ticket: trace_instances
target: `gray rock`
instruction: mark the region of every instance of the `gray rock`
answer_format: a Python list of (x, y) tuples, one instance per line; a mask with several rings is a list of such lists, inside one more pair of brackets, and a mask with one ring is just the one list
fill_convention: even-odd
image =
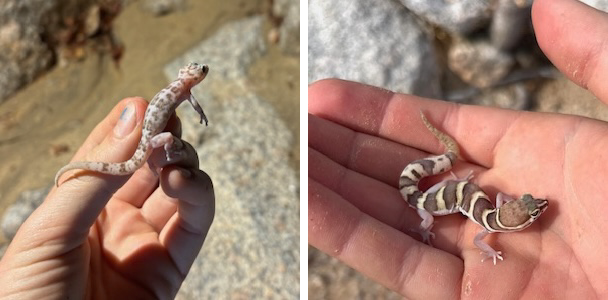
[(32, 190), (28, 190), (21, 193), (18, 197), (15, 203), (9, 206), (2, 217), (0, 224), (0, 226), (4, 235), (8, 240), (12, 240), (20, 226), (43, 201), (50, 189), (50, 186), (48, 187)]
[(473, 98), (469, 104), (491, 106), (519, 110), (529, 109), (531, 105), (531, 93), (528, 91), (523, 83), (516, 83), (514, 84), (485, 90), (479, 95)]
[[(254, 16), (246, 19), (230, 23), (218, 30), (218, 32), (206, 40), (193, 47), (185, 56), (197, 60), (197, 62), (209, 65), (210, 69), (210, 74), (203, 85), (213, 85), (212, 81), (228, 81), (240, 78), (244, 78), (250, 65), (257, 59), (263, 55), (267, 50), (263, 33), (263, 26), (264, 18), (261, 16)], [(165, 69), (166, 76), (174, 80), (177, 74), (177, 70), (184, 65), (183, 59), (178, 59), (168, 65)]]
[(400, 0), (400, 2), (417, 15), (438, 26), (449, 32), (463, 34), (467, 34), (483, 25), (491, 19), (491, 13), (492, 1), (486, 0), (460, 0), (456, 1), (452, 0)]
[(608, 0), (579, 0), (579, 1), (584, 3), (599, 10), (606, 12), (608, 12)]
[[(0, 65), (2, 70), (0, 73), (0, 102), (10, 96), (18, 89), (27, 83), (31, 82), (39, 72), (45, 70), (51, 65), (53, 57), (52, 51), (41, 39), (41, 31), (37, 23), (29, 23), (31, 19), (35, 19), (36, 16), (26, 16), (10, 18), (6, 10), (17, 10), (16, 8), (12, 9), (16, 4), (11, 5), (11, 1), (0, 3), (0, 10), (5, 12), (0, 14)], [(42, 0), (40, 10), (45, 10), (46, 2)]]
[(166, 15), (176, 10), (184, 7), (185, 1), (183, 0), (144, 0), (141, 4), (144, 10), (152, 13), (153, 15), (158, 16)]
[(492, 44), (485, 40), (475, 41), (470, 41), (463, 39), (456, 39), (448, 51), (448, 65), (452, 71), (458, 75), (462, 80), (476, 87), (482, 88), (490, 86), (504, 78), (509, 72), (515, 61), (510, 55), (495, 48)]
[[(82, 21), (88, 15), (84, 12), (96, 4), (99, 0), (5, 0), (0, 2), (0, 70), (0, 103), (19, 88), (32, 81), (40, 74), (52, 66), (56, 60), (51, 45), (55, 46), (66, 42), (66, 34), (69, 30), (65, 20), (71, 20), (73, 29), (78, 27), (77, 23)], [(111, 0), (106, 2), (119, 1)]]
[(275, 0), (273, 4), (273, 14), (283, 17), (283, 21), (280, 27), (279, 32), (280, 39), (279, 40), (279, 46), (285, 54), (298, 56), (300, 52), (300, 5), (299, 1), (291, 0)]
[(404, 7), (392, 1), (376, 0), (367, 1), (359, 0), (351, 1), (347, 0), (323, 1), (314, 0), (309, 2), (309, 82), (330, 77), (334, 77), (361, 82), (386, 88), (394, 91), (430, 97), (439, 97), (439, 70), (430, 37), (424, 33), (414, 19)]
[(254, 298), (293, 299), (299, 297), (299, 207), (297, 174), (289, 166), (289, 154), (293, 136), (271, 106), (249, 89), (245, 76), (249, 65), (259, 57), (264, 49), (260, 17), (254, 17), (222, 27), (216, 34), (164, 68), (166, 76), (172, 80), (180, 67), (191, 61), (210, 63), (210, 72), (207, 79), (192, 91), (206, 111), (210, 120), (209, 128), (198, 124), (196, 113), (185, 103), (178, 110), (183, 123), (183, 137), (195, 147), (199, 156), (201, 168), (211, 176), (214, 184), (216, 199), (216, 216), (202, 250), (175, 299)]

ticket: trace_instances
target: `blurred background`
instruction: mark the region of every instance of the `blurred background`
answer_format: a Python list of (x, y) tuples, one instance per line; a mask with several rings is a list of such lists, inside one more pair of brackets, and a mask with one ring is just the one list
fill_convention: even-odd
[[(513, 109), (574, 114), (608, 121), (608, 108), (591, 94), (562, 76), (551, 64), (539, 49), (534, 36), (530, 14), (533, 0), (430, 0), (339, 0), (331, 1), (309, 0), (308, 47), (308, 83), (331, 76), (382, 87), (393, 91), (467, 104), (484, 105)], [(402, 299), (399, 295), (371, 281), (328, 255), (309, 247), (309, 295), (311, 299)], [(608, 11), (608, 0), (584, 0), (587, 4), (604, 11)]]
[(216, 192), (216, 216), (202, 251), (178, 294), (177, 299), (227, 298), (232, 299), (268, 298), (282, 299), (299, 297), (299, 289), (299, 0), (211, 0), (5, 0), (0, 2), (0, 166), (0, 256), (20, 225), (47, 194), (57, 170), (68, 162), (89, 133), (117, 102), (126, 97), (141, 96), (148, 100), (175, 78), (179, 68), (191, 61), (209, 64), (210, 75), (192, 91), (209, 118), (209, 127), (201, 126), (192, 108), (184, 106), (177, 112), (182, 121), (184, 139), (195, 146), (200, 159), (200, 165), (213, 179)]

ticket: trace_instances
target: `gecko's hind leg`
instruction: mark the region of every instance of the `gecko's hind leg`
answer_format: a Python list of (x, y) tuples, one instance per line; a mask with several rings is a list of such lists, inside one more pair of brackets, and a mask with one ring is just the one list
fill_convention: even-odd
[(151, 138), (150, 143), (154, 149), (163, 146), (166, 153), (166, 158), (168, 162), (172, 162), (183, 155), (184, 155), (184, 145), (182, 141), (178, 138), (174, 136), (169, 132), (162, 132)]
[(422, 237), (424, 243), (432, 246), (431, 239), (435, 238), (435, 234), (430, 230), (433, 226), (434, 218), (429, 212), (423, 209), (417, 209), (417, 211), (422, 220), (422, 221), (417, 229), (412, 229), (411, 231), (419, 233)]

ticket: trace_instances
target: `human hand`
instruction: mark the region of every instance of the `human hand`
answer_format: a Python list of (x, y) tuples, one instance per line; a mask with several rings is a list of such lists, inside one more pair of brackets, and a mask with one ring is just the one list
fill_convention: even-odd
[[(418, 299), (481, 298), (485, 299), (526, 298), (606, 298), (608, 289), (605, 284), (608, 262), (604, 257), (608, 250), (608, 224), (602, 210), (608, 190), (605, 167), (608, 163), (608, 125), (604, 122), (574, 116), (525, 112), (461, 105), (400, 94), (351, 82), (328, 80), (314, 83), (309, 90), (309, 244), (339, 259), (372, 279), (409, 298)], [(480, 252), (473, 244), (473, 238), (482, 228), (458, 214), (435, 218), (433, 247), (421, 243), (419, 235), (410, 231), (418, 227), (420, 219), (400, 195), (397, 187), (400, 173), (407, 164), (417, 159), (444, 152), (443, 146), (426, 129), (419, 118), (421, 109), (435, 126), (453, 137), (459, 144), (465, 161), (457, 161), (454, 171), (461, 176), (473, 169), (475, 176), (473, 180), (493, 198), (498, 191), (517, 197), (525, 193), (549, 200), (549, 209), (528, 228), (520, 232), (492, 234), (484, 240), (503, 253), (504, 260), (495, 266), (487, 260), (482, 264)], [(553, 63), (580, 85), (590, 88), (603, 102), (608, 102), (608, 90), (602, 79), (608, 77), (608, 68), (602, 60), (604, 53), (603, 40), (608, 34), (608, 21), (604, 15), (575, 1), (561, 0), (538, 0), (534, 2), (533, 17), (539, 43)], [(451, 175), (433, 176), (421, 185), (422, 190)]]
[[(192, 146), (184, 142), (186, 154), (167, 166), (163, 150), (156, 150), (151, 157), (155, 165), (163, 168), (158, 178), (146, 165), (130, 176), (114, 176), (82, 171), (75, 177), (63, 176), (64, 181), (59, 188), (53, 188), (41, 206), (37, 208), (20, 228), (0, 262), (0, 299), (36, 299), (42, 297), (80, 299), (173, 299), (199, 252), (214, 217), (214, 194), (211, 178), (198, 168), (198, 157)], [(142, 98), (128, 98), (120, 102), (92, 132), (74, 157), (74, 161), (125, 161), (132, 155), (141, 136), (142, 120), (147, 103)], [(173, 117), (168, 124), (174, 135), (179, 136), (179, 120)], [(131, 103), (130, 110), (124, 109)]]

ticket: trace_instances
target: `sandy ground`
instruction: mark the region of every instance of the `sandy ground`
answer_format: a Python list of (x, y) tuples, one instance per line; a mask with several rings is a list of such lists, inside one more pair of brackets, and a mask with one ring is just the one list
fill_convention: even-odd
[[(140, 3), (136, 2), (126, 6), (114, 23), (115, 33), (125, 45), (125, 52), (118, 68), (109, 56), (99, 54), (89, 49), (83, 60), (61, 67), (56, 67), (0, 105), (0, 199), (0, 214), (24, 190), (40, 188), (51, 184), (56, 171), (68, 161), (92, 129), (121, 98), (139, 96), (149, 99), (169, 82), (162, 73), (164, 65), (203, 39), (211, 35), (225, 23), (251, 15), (263, 14), (269, 1), (259, 0), (250, 1), (224, 0), (220, 1), (187, 1), (186, 7), (166, 16), (156, 17), (141, 8)], [(250, 68), (249, 77), (254, 88), (275, 107), (294, 135), (292, 166), (299, 171), (299, 57), (284, 56), (275, 45), (270, 45), (269, 53)], [(205, 99), (198, 100), (204, 106)]]

